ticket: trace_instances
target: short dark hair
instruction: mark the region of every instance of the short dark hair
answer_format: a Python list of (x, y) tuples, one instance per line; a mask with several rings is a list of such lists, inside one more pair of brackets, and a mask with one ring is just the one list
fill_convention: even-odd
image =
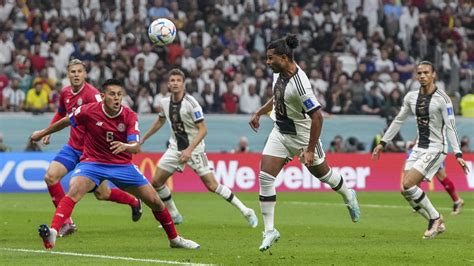
[(123, 84), (120, 80), (116, 79), (112, 79), (114, 78), (110, 79), (109, 79), (104, 82), (101, 87), (101, 92), (105, 92), (107, 89), (107, 87), (113, 85), (123, 87)]
[(424, 60), (420, 62), (417, 64), (417, 67), (421, 65), (427, 65), (431, 66), (432, 72), (435, 72), (434, 64), (431, 62), (427, 60)]
[(168, 74), (168, 76), (177, 75), (181, 76), (184, 82), (185, 78), (185, 75), (183, 71), (177, 68), (173, 68), (175, 69), (170, 70)]
[(293, 60), (293, 49), (299, 46), (299, 42), (296, 36), (297, 35), (290, 34), (283, 38), (281, 38), (271, 42), (267, 47), (267, 50), (271, 49), (275, 49), (274, 53), (280, 55), (285, 55), (291, 60)]

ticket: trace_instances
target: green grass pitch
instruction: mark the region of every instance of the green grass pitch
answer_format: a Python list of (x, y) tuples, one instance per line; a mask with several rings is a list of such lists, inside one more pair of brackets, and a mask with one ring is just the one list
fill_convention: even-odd
[[(451, 201), (446, 193), (427, 193), (445, 217), (447, 229), (445, 233), (432, 240), (420, 239), (427, 225), (422, 218), (412, 212), (400, 193), (359, 192), (362, 215), (361, 221), (353, 225), (341, 199), (336, 193), (279, 193), (277, 197), (276, 220), (275, 225), (281, 234), (281, 240), (265, 253), (257, 251), (262, 239), (263, 224), (260, 215), (256, 193), (237, 193), (241, 200), (257, 211), (260, 225), (255, 229), (250, 228), (237, 210), (218, 196), (210, 193), (174, 193), (174, 199), (185, 219), (184, 224), (177, 226), (178, 231), (185, 237), (200, 243), (201, 250), (178, 250), (169, 248), (165, 233), (159, 228), (148, 208), (144, 208), (144, 215), (138, 223), (131, 222), (130, 207), (98, 200), (88, 194), (76, 207), (73, 216), (79, 230), (73, 235), (57, 241), (54, 251), (60, 253), (36, 252), (43, 250), (42, 242), (37, 233), (37, 226), (42, 223), (50, 223), (54, 211), (48, 194), (0, 194), (0, 265), (133, 265), (179, 263), (194, 263), (228, 265), (309, 265), (381, 265), (388, 264), (419, 265), (474, 265), (474, 193), (460, 193), (466, 204), (460, 216), (450, 216)], [(134, 262), (130, 258), (141, 259)]]

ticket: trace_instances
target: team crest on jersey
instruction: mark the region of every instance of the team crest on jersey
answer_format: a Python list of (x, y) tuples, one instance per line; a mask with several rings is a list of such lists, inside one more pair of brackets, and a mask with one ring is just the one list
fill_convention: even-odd
[(117, 127), (117, 128), (120, 132), (124, 132), (125, 130), (125, 125), (122, 123), (120, 123)]
[(82, 98), (79, 98), (77, 102), (77, 105), (82, 105), (83, 102)]

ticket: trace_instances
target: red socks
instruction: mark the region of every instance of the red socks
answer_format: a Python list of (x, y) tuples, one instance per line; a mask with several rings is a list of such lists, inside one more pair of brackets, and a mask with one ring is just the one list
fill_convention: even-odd
[(459, 200), (459, 198), (456, 192), (456, 189), (454, 183), (447, 177), (446, 177), (442, 180), (440, 180), (438, 179), (450, 196), (452, 198), (453, 202), (455, 202)]
[(116, 202), (122, 204), (127, 204), (131, 206), (132, 207), (136, 207), (138, 204), (138, 200), (134, 197), (126, 192), (123, 191), (115, 188), (116, 189), (111, 189), (111, 192), (108, 201), (111, 201)]
[(65, 220), (66, 220), (70, 217), (76, 203), (70, 197), (66, 196), (64, 196), (57, 206), (51, 225), (51, 228), (54, 228), (58, 233)]
[(167, 235), (169, 240), (176, 238), (178, 235), (171, 217), (167, 209), (166, 208), (161, 211), (152, 211), (157, 221), (159, 221), (162, 226), (166, 232)]
[(49, 193), (51, 196), (54, 206), (57, 207), (62, 198), (65, 196), (65, 193), (62, 187), (60, 182), (57, 182), (57, 183), (53, 185), (47, 186)]

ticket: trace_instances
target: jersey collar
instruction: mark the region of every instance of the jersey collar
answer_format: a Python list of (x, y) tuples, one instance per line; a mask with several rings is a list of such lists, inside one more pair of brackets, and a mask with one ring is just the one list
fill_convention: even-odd
[(121, 106), (119, 111), (116, 115), (112, 116), (111, 116), (105, 111), (104, 106), (105, 102), (104, 104), (103, 101), (101, 105), (103, 113), (109, 118), (115, 118), (119, 116), (123, 110), (123, 106)]
[(86, 84), (86, 82), (84, 82), (81, 88), (76, 92), (74, 92), (72, 85), (71, 87), (71, 91), (73, 95), (76, 95), (80, 93), (84, 88)]

